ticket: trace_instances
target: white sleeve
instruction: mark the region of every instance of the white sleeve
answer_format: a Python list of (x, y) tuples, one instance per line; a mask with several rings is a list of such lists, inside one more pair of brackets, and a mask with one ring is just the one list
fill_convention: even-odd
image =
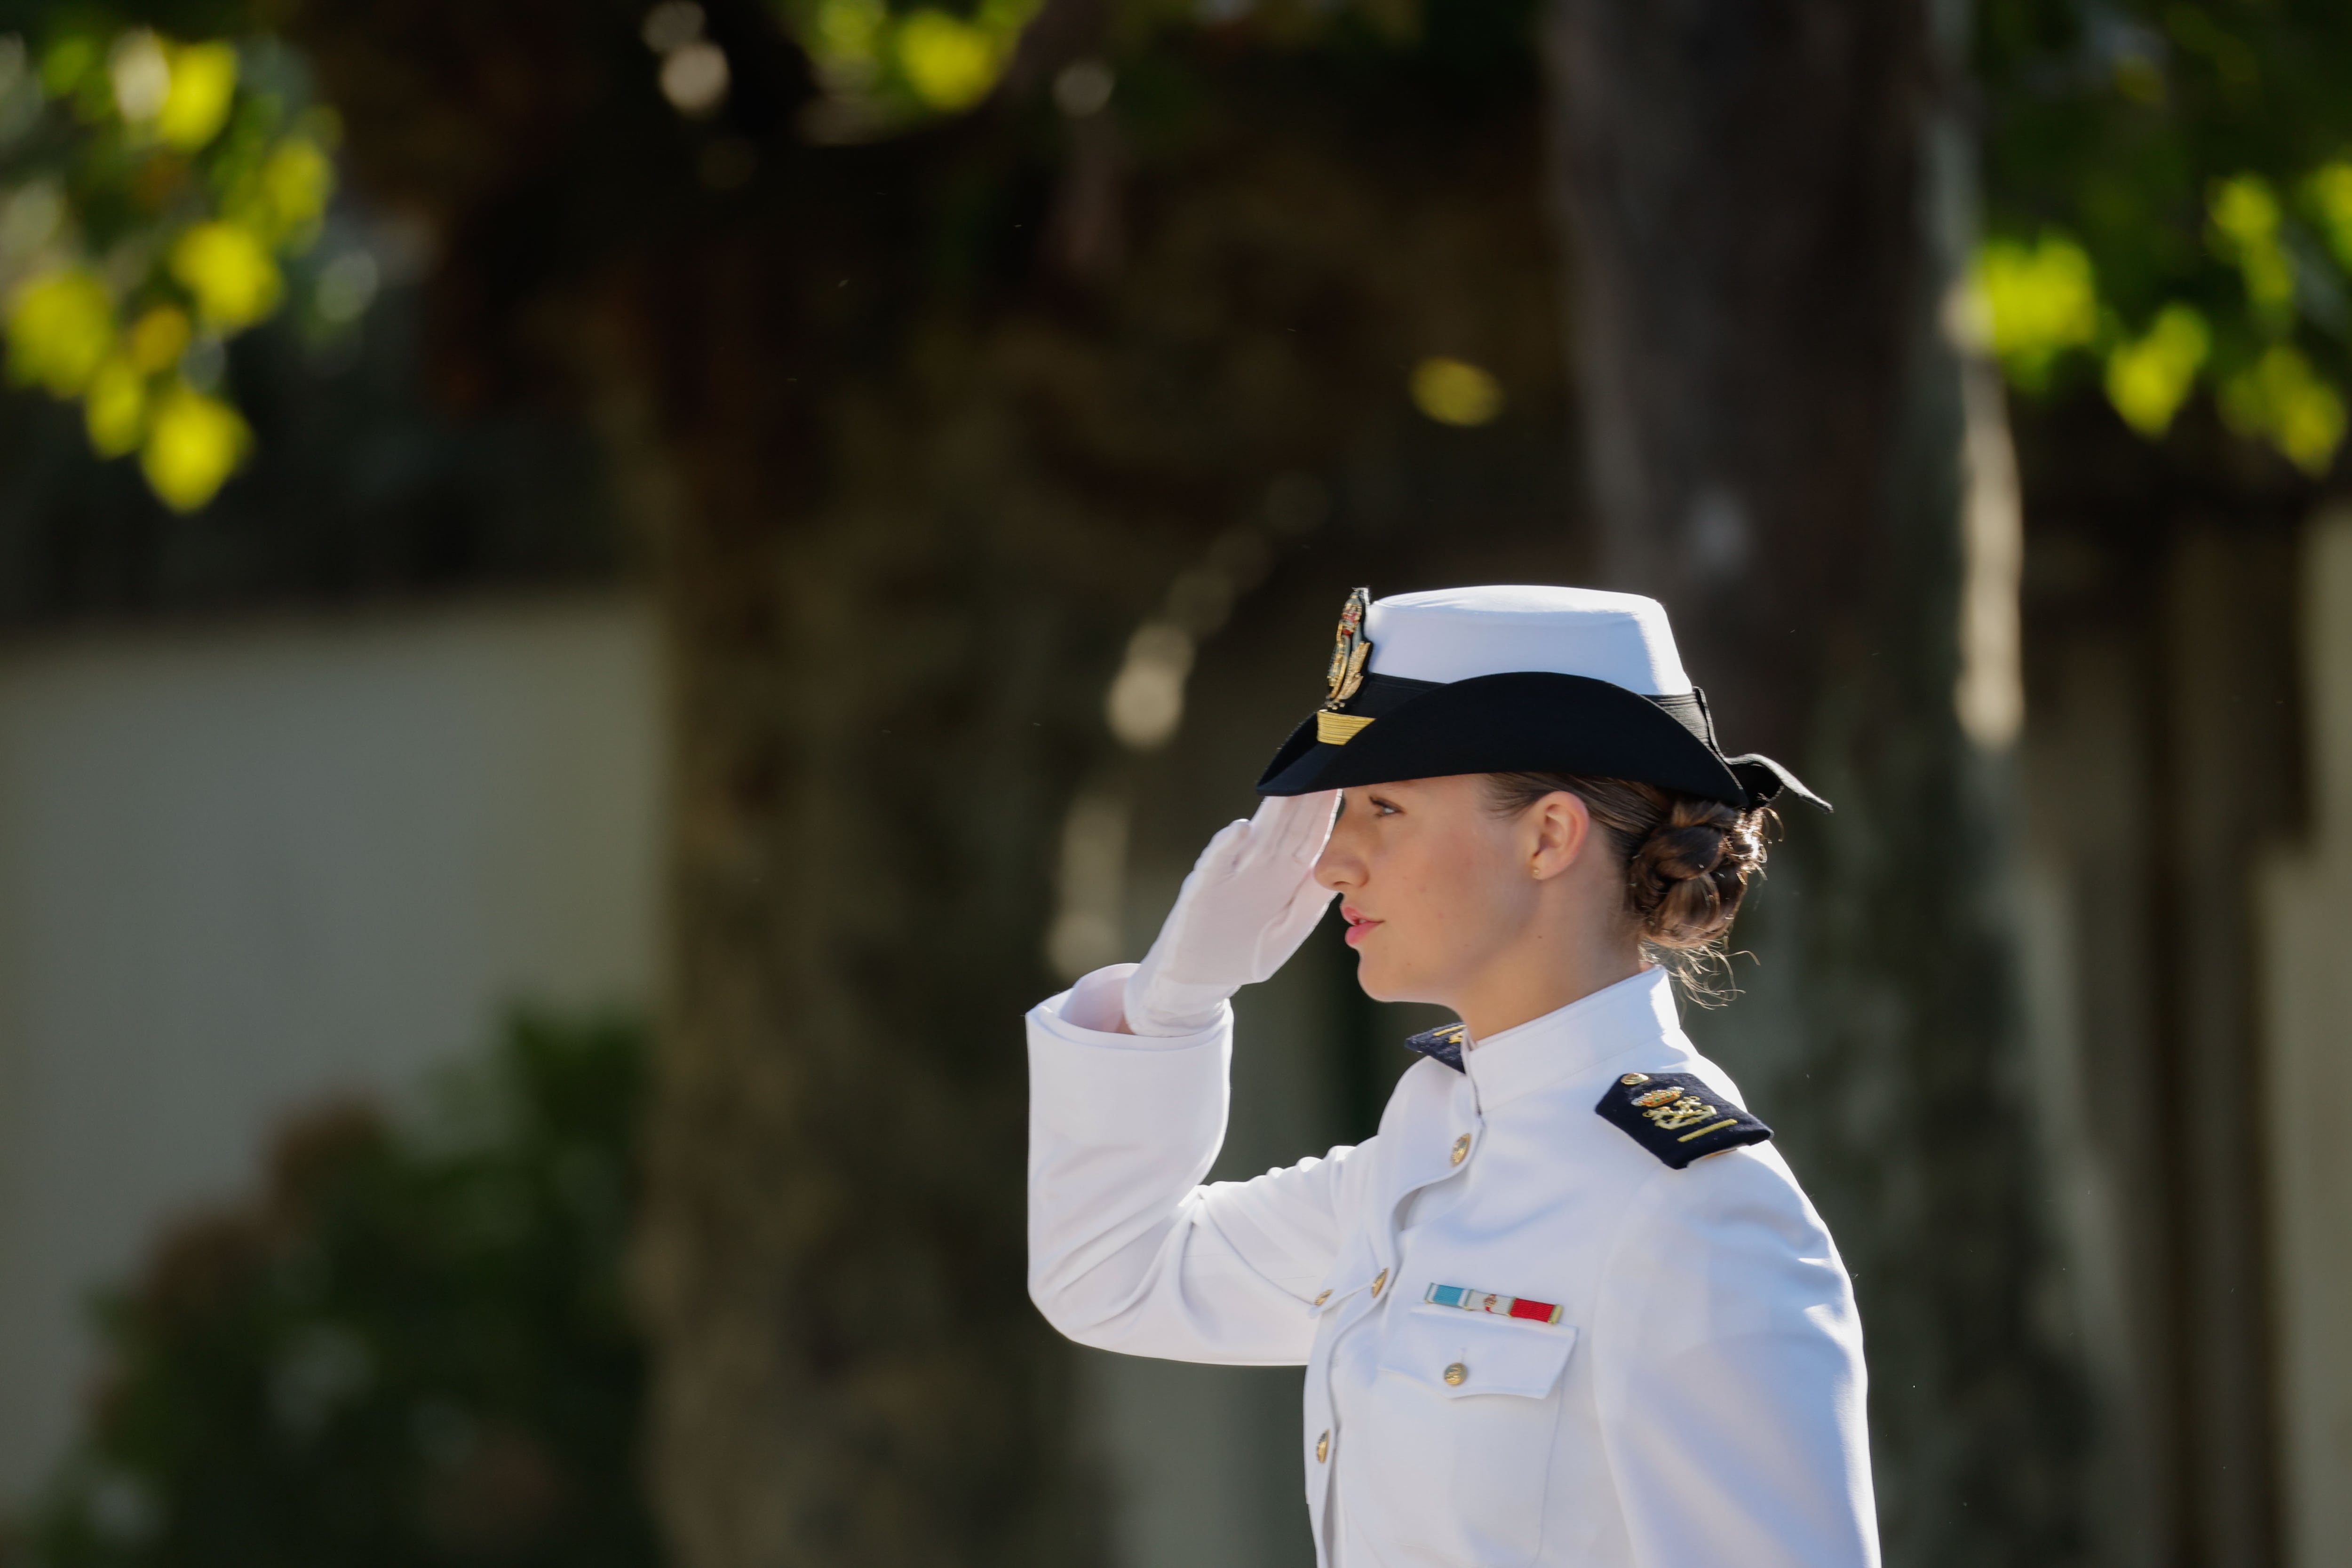
[(1660, 1168), (1628, 1207), (1603, 1284), (1591, 1344), (1602, 1431), (1640, 1568), (1875, 1568), (1878, 1548), (1868, 1455), (1861, 1332), (1849, 1280), (1827, 1233), (1776, 1151), (1734, 1150), (1680, 1172)]
[(1081, 1029), (1063, 1017), (1067, 992), (1043, 1003), (1027, 1016), (1032, 1084), (1029, 1171), (1029, 1291), (1042, 1312), (1066, 1336), (1097, 1348), (1170, 1359), (1264, 1365), (1305, 1364), (1313, 1338), (1310, 1301), (1337, 1253), (1341, 1185), (1355, 1151), (1345, 1149), (1244, 1182), (1199, 1185), (1219, 1152), (1225, 1128), (1232, 1014), (1228, 1005), (1210, 1029), (1186, 1037), (1143, 1037)]

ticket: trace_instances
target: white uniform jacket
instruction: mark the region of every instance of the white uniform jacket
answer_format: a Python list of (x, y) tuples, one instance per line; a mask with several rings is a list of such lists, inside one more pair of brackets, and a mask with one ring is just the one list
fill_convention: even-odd
[[(1079, 1029), (1060, 1016), (1067, 992), (1031, 1012), (1030, 1292), (1048, 1321), (1073, 1340), (1108, 1350), (1184, 1361), (1307, 1366), (1301, 1452), (1319, 1562), (1326, 1568), (1863, 1568), (1878, 1561), (1866, 1444), (1861, 1333), (1849, 1279), (1823, 1225), (1769, 1143), (1727, 1150), (1675, 1171), (1594, 1109), (1621, 1074), (1685, 1072), (1738, 1104), (1736, 1086), (1680, 1032), (1668, 976), (1654, 970), (1482, 1042), (1464, 1056), (1464, 1071), (1427, 1059), (1404, 1072), (1372, 1140), (1248, 1180), (1202, 1186), (1225, 1132), (1231, 1011), (1200, 1035), (1158, 1040)], [(1496, 1293), (1559, 1309), (1532, 1318), (1492, 1315), (1432, 1301), (1434, 1286)]]

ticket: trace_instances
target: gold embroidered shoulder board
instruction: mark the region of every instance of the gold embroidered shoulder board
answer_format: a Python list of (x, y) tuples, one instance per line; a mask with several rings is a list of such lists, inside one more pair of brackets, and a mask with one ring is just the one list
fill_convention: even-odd
[(1627, 1072), (1612, 1083), (1595, 1111), (1673, 1169), (1681, 1170), (1698, 1159), (1730, 1148), (1760, 1143), (1772, 1137), (1770, 1128), (1692, 1074)]

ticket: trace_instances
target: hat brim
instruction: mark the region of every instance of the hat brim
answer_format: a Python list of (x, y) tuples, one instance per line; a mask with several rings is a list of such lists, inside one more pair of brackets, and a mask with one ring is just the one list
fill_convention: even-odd
[(1428, 687), (1387, 711), (1337, 745), (1321, 740), (1312, 715), (1285, 741), (1255, 787), (1262, 795), (1287, 796), (1407, 779), (1475, 773), (1549, 772), (1633, 779), (1747, 810), (1762, 801), (1714, 748), (1656, 702), (1608, 682), (1557, 673), (1518, 672), (1480, 676)]

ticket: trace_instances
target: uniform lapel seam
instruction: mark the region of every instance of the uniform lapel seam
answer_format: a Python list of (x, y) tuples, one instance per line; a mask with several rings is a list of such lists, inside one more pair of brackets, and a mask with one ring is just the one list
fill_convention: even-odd
[(1634, 1058), (1643, 1059), (1634, 1063), (1644, 1070), (1681, 1071), (1675, 1063), (1661, 1061), (1657, 1054), (1661, 1048), (1684, 1061), (1696, 1061), (1698, 1054), (1685, 1037), (1659, 1032), (1654, 1035), (1633, 1039), (1599, 1057), (1589, 1058), (1554, 1071), (1479, 1093), (1477, 1097), (1481, 1111), (1489, 1114), (1502, 1105), (1580, 1078), (1612, 1074)]

